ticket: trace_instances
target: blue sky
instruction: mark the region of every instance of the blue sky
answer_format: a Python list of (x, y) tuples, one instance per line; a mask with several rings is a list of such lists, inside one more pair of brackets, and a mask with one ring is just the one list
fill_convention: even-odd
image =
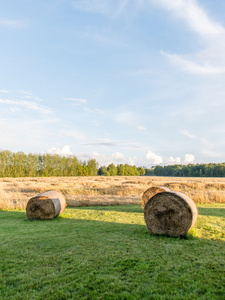
[(74, 155), (83, 161), (93, 157), (102, 165), (125, 163), (149, 167), (158, 164), (225, 162), (225, 2), (220, 0), (164, 0), (8, 0), (0, 2), (0, 149), (30, 153), (55, 153), (65, 155)]

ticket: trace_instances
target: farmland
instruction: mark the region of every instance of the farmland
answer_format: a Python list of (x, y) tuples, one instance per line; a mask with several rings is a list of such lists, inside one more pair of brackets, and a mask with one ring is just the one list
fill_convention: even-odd
[(225, 289), (225, 236), (224, 232), (225, 224), (225, 204), (203, 204), (199, 207), (199, 216), (196, 226), (191, 230), (186, 239), (162, 237), (150, 235), (144, 223), (142, 207), (136, 205), (77, 207), (69, 208), (59, 217), (50, 221), (27, 221), (25, 211), (0, 211), (0, 268), (1, 272), (0, 289), (0, 299), (8, 299), (133, 299), (224, 299)]
[[(0, 218), (0, 299), (133, 299), (224, 299), (225, 291), (225, 202), (224, 193), (225, 179), (150, 177), (54, 177), (50, 178), (0, 178), (1, 205)], [(165, 185), (171, 189), (184, 192), (197, 203), (199, 214), (197, 222), (185, 238), (174, 238), (149, 234), (144, 221), (143, 210), (140, 204), (143, 191), (153, 185)], [(25, 207), (28, 200), (35, 195), (49, 189), (58, 189), (65, 195), (68, 206), (61, 216), (49, 221), (30, 221), (26, 219)]]
[(78, 177), (34, 177), (12, 178), (0, 178), (0, 208), (13, 208), (25, 209), (27, 203), (30, 198), (40, 193), (50, 189), (55, 189), (59, 190), (65, 195), (68, 206), (111, 205), (139, 205), (141, 202), (141, 198), (144, 191), (151, 186), (166, 186), (175, 191), (180, 191), (186, 194), (197, 203), (225, 203), (225, 178), (195, 178), (161, 177), (133, 176), (126, 177), (120, 176), (98, 176), (86, 177), (80, 176)]

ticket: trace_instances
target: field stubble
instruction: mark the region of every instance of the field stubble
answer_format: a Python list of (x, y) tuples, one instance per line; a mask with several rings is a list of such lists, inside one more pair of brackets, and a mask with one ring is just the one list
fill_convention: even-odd
[(75, 207), (79, 206), (133, 205), (140, 205), (143, 192), (151, 186), (165, 186), (169, 188), (173, 191), (179, 191), (185, 193), (197, 203), (225, 203), (225, 178), (187, 178), (165, 177), (147, 177), (143, 176), (131, 177), (122, 177), (116, 176), (114, 177), (94, 176), (92, 177), (51, 177), (19, 178), (0, 178), (0, 209), (25, 209), (29, 199), (47, 190), (59, 190), (64, 194), (68, 206)]

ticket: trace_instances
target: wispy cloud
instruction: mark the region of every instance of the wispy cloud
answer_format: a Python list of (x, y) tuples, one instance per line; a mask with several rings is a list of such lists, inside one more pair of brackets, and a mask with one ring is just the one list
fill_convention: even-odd
[(0, 104), (13, 105), (15, 109), (15, 107), (22, 107), (22, 108), (31, 110), (46, 114), (53, 112), (51, 111), (53, 110), (47, 107), (41, 106), (34, 102), (28, 101), (18, 101), (6, 99), (0, 99)]
[(203, 64), (200, 64), (192, 60), (186, 59), (185, 56), (178, 55), (165, 53), (166, 52), (161, 51), (161, 54), (165, 56), (173, 63), (185, 71), (186, 71), (193, 74), (208, 75), (220, 74), (225, 73), (225, 67), (222, 66), (222, 67), (210, 65), (208, 62), (204, 62)]
[(9, 91), (7, 90), (0, 90), (0, 93), (9, 93)]
[(87, 102), (87, 100), (83, 98), (63, 98), (64, 100), (68, 100), (73, 102), (77, 104), (86, 104)]
[(146, 127), (142, 125), (139, 125), (135, 127), (138, 128), (136, 129), (143, 131), (147, 129)]
[(97, 108), (95, 109), (84, 108), (84, 111), (91, 113), (104, 113), (104, 111), (100, 109)]
[(106, 139), (102, 138), (104, 139), (99, 139), (92, 141), (88, 143), (85, 143), (85, 145), (94, 146), (114, 147), (120, 147), (123, 149), (137, 149), (137, 150), (141, 149), (141, 145), (139, 143), (130, 141), (122, 140)]
[(119, 140), (105, 139), (98, 139), (98, 140), (84, 144), (86, 145), (101, 146), (107, 146), (112, 147), (117, 146), (121, 143), (120, 142)]
[(23, 27), (25, 27), (25, 22), (18, 20), (7, 19), (5, 18), (0, 18), (0, 26), (2, 26), (14, 29), (19, 29)]
[(181, 130), (180, 133), (185, 136), (186, 136), (191, 139), (195, 139), (196, 137), (192, 134), (186, 130)]
[(185, 21), (189, 28), (197, 33), (207, 39), (212, 36), (217, 36), (225, 33), (224, 27), (215, 21), (210, 18), (205, 10), (200, 6), (196, 0), (175, 0), (171, 1), (165, 0), (152, 0), (157, 5), (159, 5), (165, 9), (173, 11), (176, 17), (178, 17)]
[(31, 99), (37, 101), (42, 101), (44, 100), (38, 97), (32, 96), (27, 96), (29, 95), (25, 96), (24, 97), (24, 98), (29, 99)]
[(181, 19), (188, 28), (195, 33), (207, 44), (205, 49), (196, 53), (184, 55), (171, 54), (161, 51), (161, 54), (168, 58), (176, 66), (186, 72), (197, 75), (211, 75), (211, 76), (223, 74), (225, 73), (225, 28), (220, 24), (212, 19), (204, 8), (200, 6), (197, 0), (176, 0), (172, 1), (162, 0), (150, 0), (150, 2), (164, 9), (171, 11), (175, 17)]
[(31, 95), (34, 94), (30, 91), (19, 90), (21, 91), (19, 92), (27, 95)]

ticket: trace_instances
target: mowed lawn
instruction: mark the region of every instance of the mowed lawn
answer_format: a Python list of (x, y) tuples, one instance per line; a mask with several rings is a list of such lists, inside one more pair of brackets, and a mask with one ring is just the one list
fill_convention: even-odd
[(142, 207), (137, 205), (127, 206), (120, 206), (67, 208), (62, 216), (50, 221), (30, 221), (26, 219), (25, 211), (0, 211), (0, 299), (124, 299), (225, 299), (225, 204), (203, 204), (198, 206), (199, 214), (197, 222), (185, 239), (162, 236), (150, 235), (145, 225)]

